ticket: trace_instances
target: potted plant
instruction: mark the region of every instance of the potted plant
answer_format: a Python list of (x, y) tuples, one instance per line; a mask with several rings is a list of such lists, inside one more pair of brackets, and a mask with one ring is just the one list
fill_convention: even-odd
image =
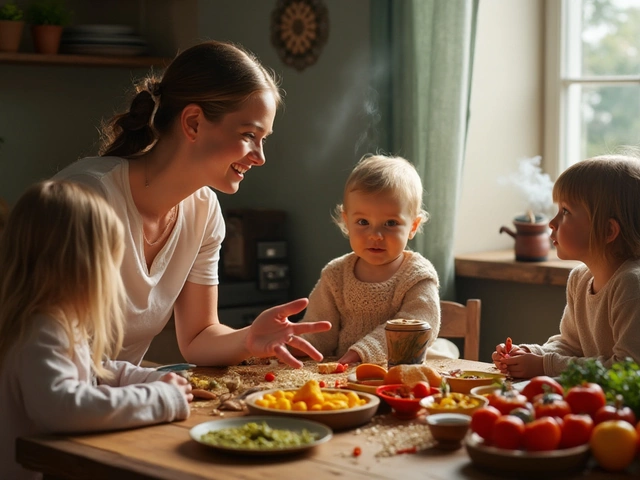
[(63, 0), (37, 0), (28, 6), (27, 11), (27, 20), (31, 26), (31, 30), (34, 43), (34, 48), (37, 53), (52, 54), (57, 54), (59, 49), (63, 29), (70, 21), (72, 13)]
[(24, 25), (23, 16), (23, 10), (11, 0), (0, 7), (0, 52), (14, 52), (18, 51), (20, 44)]

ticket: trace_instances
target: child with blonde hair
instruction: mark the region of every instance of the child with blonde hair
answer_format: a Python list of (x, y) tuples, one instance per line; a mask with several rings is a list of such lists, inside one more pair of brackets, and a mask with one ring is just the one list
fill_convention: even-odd
[(121, 429), (188, 418), (191, 387), (186, 379), (175, 374), (138, 367), (126, 362), (106, 360), (117, 354), (122, 345), (124, 289), (119, 270), (124, 249), (122, 224), (105, 199), (85, 186), (62, 181), (46, 181), (34, 185), (25, 192), (12, 210), (0, 242), (0, 404), (0, 462), (4, 478), (19, 479), (39, 478), (38, 474), (25, 470), (15, 461), (15, 442), (17, 437), (48, 433), (77, 432)]
[(428, 214), (422, 207), (423, 189), (421, 180), (413, 164), (401, 157), (373, 155), (362, 157), (350, 174), (345, 185), (343, 203), (336, 207), (334, 221), (349, 239), (352, 252), (331, 261), (323, 268), (320, 278), (309, 297), (309, 304), (301, 322), (329, 321), (333, 327), (327, 332), (303, 335), (324, 355), (340, 357), (339, 363), (365, 362), (382, 364), (387, 362), (385, 327), (387, 319), (422, 319), (431, 326), (432, 336), (427, 353), (428, 357), (458, 358), (459, 354), (457, 347), (446, 339), (436, 339), (440, 328), (440, 308), (438, 275), (431, 262), (418, 253), (407, 249), (407, 245), (428, 219)]
[(596, 358), (607, 367), (628, 357), (640, 361), (640, 247), (640, 159), (622, 155), (606, 155), (585, 160), (571, 166), (560, 175), (553, 188), (553, 197), (558, 206), (558, 214), (550, 221), (551, 237), (559, 258), (584, 262), (571, 271), (567, 284), (567, 303), (560, 324), (560, 333), (552, 336), (542, 345), (527, 344), (515, 345), (507, 352), (504, 344), (498, 345), (492, 356), (495, 365), (503, 372), (519, 378), (528, 378), (540, 375), (557, 376), (572, 362), (582, 363), (588, 358)]

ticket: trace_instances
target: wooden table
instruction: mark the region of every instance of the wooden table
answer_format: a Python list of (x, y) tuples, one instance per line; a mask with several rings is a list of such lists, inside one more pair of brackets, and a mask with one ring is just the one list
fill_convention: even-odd
[[(21, 438), (17, 440), (17, 459), (24, 467), (43, 473), (45, 479), (218, 479), (321, 479), (325, 478), (364, 479), (442, 480), (471, 479), (486, 480), (498, 478), (497, 473), (480, 471), (473, 466), (464, 448), (454, 451), (442, 451), (435, 448), (427, 448), (412, 454), (381, 456), (381, 437), (392, 432), (383, 428), (374, 436), (370, 425), (356, 429), (335, 433), (330, 441), (300, 454), (285, 456), (248, 457), (223, 454), (194, 442), (189, 436), (189, 429), (197, 424), (214, 419), (211, 408), (203, 407), (200, 402), (193, 402), (191, 417), (185, 421), (114, 432), (82, 435)], [(492, 371), (493, 365), (462, 360), (452, 361), (432, 360), (432, 364), (443, 371), (455, 368)], [(613, 479), (617, 476), (590, 468), (585, 474), (566, 478)], [(374, 417), (372, 424), (384, 419), (392, 428), (407, 428), (408, 422), (398, 420), (389, 415)], [(220, 374), (220, 369), (199, 369), (214, 376)], [(351, 454), (358, 445), (363, 453), (357, 458)], [(226, 413), (225, 417), (245, 413)], [(622, 475), (618, 478), (629, 479), (631, 475)]]

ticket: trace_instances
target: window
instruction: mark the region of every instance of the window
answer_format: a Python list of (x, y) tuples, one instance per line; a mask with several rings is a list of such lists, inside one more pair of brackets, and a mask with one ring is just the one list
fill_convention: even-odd
[(546, 35), (545, 130), (545, 170), (556, 175), (575, 162), (595, 155), (618, 152), (628, 145), (640, 150), (640, 0), (547, 0)]

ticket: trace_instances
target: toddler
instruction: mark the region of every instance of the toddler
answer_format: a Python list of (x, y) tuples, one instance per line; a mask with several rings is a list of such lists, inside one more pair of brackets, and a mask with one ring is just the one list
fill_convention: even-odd
[(11, 212), (0, 242), (0, 383), (0, 460), (3, 478), (20, 479), (39, 478), (38, 474), (22, 469), (15, 459), (15, 442), (17, 437), (53, 433), (111, 430), (185, 419), (189, 414), (188, 402), (192, 400), (191, 387), (187, 380), (173, 373), (164, 373), (105, 358), (117, 355), (122, 343), (124, 289), (119, 270), (123, 254), (123, 226), (113, 210), (104, 199), (87, 187), (62, 181), (45, 181), (28, 188)]
[(419, 232), (429, 216), (422, 206), (423, 189), (421, 180), (414, 166), (404, 158), (376, 155), (362, 157), (347, 180), (342, 204), (336, 207), (334, 220), (349, 239), (352, 252), (331, 261), (323, 268), (320, 278), (309, 297), (309, 303), (302, 322), (330, 321), (332, 328), (327, 332), (304, 335), (323, 355), (340, 357), (340, 363), (386, 363), (386, 347), (385, 324), (387, 320), (399, 318), (425, 320), (432, 328), (432, 337), (427, 355), (433, 357), (457, 358), (459, 353), (454, 344), (444, 339), (437, 339), (440, 326), (440, 308), (438, 275), (431, 262), (418, 253), (407, 250), (407, 242)]
[(560, 259), (578, 260), (584, 263), (571, 271), (567, 285), (567, 303), (560, 324), (560, 333), (551, 337), (542, 345), (521, 344), (506, 352), (504, 344), (498, 345), (492, 356), (494, 363), (502, 372), (518, 378), (528, 378), (540, 375), (557, 376), (573, 361), (580, 362), (587, 358), (597, 358), (607, 367), (628, 357), (640, 361), (640, 259), (640, 159), (626, 156), (608, 155), (585, 160), (571, 166), (561, 174), (554, 185), (553, 197), (558, 206), (558, 214), (550, 221), (551, 237)]

